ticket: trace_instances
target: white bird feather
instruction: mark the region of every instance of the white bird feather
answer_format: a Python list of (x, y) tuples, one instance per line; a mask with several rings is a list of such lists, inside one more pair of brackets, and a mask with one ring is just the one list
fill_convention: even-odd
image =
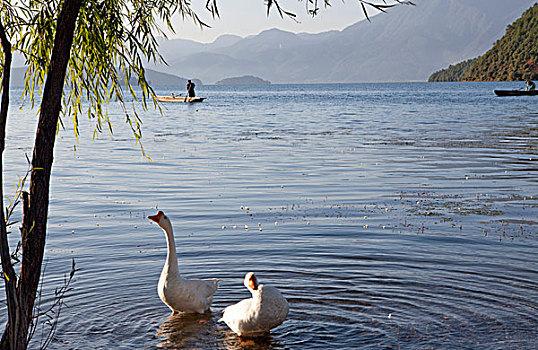
[(160, 210), (156, 215), (148, 216), (148, 218), (156, 222), (163, 230), (166, 236), (168, 249), (166, 262), (161, 273), (158, 285), (158, 294), (162, 301), (176, 314), (181, 312), (186, 313), (203, 313), (209, 310), (214, 294), (218, 287), (218, 283), (216, 279), (185, 279), (179, 274), (178, 262), (173, 231), (171, 223), (168, 217)]
[(259, 336), (267, 333), (272, 329), (283, 323), (287, 316), (289, 311), (289, 306), (287, 301), (277, 288), (268, 285), (258, 284), (256, 276), (252, 272), (248, 272), (245, 277), (244, 283), (251, 293), (253, 297), (241, 301), (224, 309), (223, 316), (219, 321), (224, 321), (238, 336)]

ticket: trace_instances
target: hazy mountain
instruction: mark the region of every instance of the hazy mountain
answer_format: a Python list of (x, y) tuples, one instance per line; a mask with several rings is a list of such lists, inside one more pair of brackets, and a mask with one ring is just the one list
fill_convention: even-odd
[(371, 81), (405, 81), (426, 80), (432, 72), (453, 63), (481, 55), (498, 39), (503, 35), (505, 28), (533, 4), (535, 0), (416, 0), (417, 6), (398, 6), (387, 13), (372, 17), (372, 23), (361, 21), (343, 30), (316, 34), (295, 34), (275, 29), (242, 39), (228, 36), (209, 44), (202, 44), (190, 41), (176, 40), (162, 43), (162, 52), (170, 66), (159, 66), (151, 68), (184, 76), (196, 77), (207, 83), (214, 82), (228, 76), (255, 75), (274, 82), (348, 82)]
[[(146, 73), (146, 78), (152, 87), (176, 87), (180, 90), (186, 90), (187, 79), (179, 77), (175, 75), (156, 71), (147, 68)], [(11, 82), (10, 86), (14, 88), (17, 87), (24, 87), (24, 76), (26, 69), (25, 67), (18, 67), (12, 68), (11, 75)], [(192, 79), (194, 83), (198, 86), (203, 86), (202, 82), (198, 79)], [(131, 84), (135, 85), (137, 80), (131, 79)]]
[[(148, 69), (147, 68), (146, 73), (146, 78), (152, 87), (175, 86), (179, 87), (181, 91), (182, 88), (186, 89), (187, 79), (171, 74), (164, 73)], [(191, 79), (198, 87), (204, 84), (199, 79)], [(136, 84), (136, 81), (132, 81), (131, 84)]]
[(190, 40), (178, 39), (166, 40), (163, 38), (159, 38), (158, 40), (160, 47), (160, 54), (164, 57), (165, 61), (169, 63), (179, 57), (183, 57), (201, 52), (213, 50), (232, 45), (241, 40), (241, 37), (233, 35), (222, 35), (212, 43), (208, 44), (201, 43)]
[(248, 75), (249, 76), (234, 77), (226, 78), (216, 82), (215, 84), (218, 85), (248, 85), (246, 84), (252, 85), (271, 84), (270, 82), (262, 79), (261, 78)]

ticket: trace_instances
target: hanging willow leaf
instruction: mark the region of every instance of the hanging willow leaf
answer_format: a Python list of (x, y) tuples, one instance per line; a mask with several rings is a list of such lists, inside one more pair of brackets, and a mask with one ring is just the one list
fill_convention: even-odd
[(367, 20), (370, 22), (371, 22), (370, 18), (369, 17), (364, 3), (361, 2), (361, 4), (364, 14), (365, 15)]

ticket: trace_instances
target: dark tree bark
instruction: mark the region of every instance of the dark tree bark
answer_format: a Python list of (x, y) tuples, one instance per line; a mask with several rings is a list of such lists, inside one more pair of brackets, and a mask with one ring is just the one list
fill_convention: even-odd
[[(3, 204), (0, 200), (0, 254), (4, 276), (6, 295), (6, 300), (8, 308), (8, 322), (14, 324), (5, 335), (9, 343), (13, 344), (17, 336), (16, 332), (18, 323), (20, 319), (18, 311), (19, 307), (18, 296), (16, 290), (17, 277), (12, 264), (7, 234), (6, 221)], [(0, 41), (4, 58), (1, 87), (2, 95), (0, 105), (0, 199), (4, 199), (3, 188), (3, 154), (5, 147), (6, 126), (9, 103), (9, 93), (11, 66), (12, 62), (11, 44), (7, 37), (5, 29), (2, 23), (0, 23)], [(4, 348), (3, 338), (0, 348)]]
[[(65, 0), (57, 21), (57, 25), (51, 59), (44, 88), (33, 154), (29, 198), (29, 202), (25, 204), (27, 208), (23, 214), (22, 231), (22, 259), (17, 291), (19, 305), (18, 310), (19, 317), (17, 323), (9, 322), (0, 344), (3, 349), (23, 350), (27, 348), (27, 342), (29, 327), (32, 321), (34, 304), (39, 283), (46, 239), (46, 232), (49, 197), (50, 178), (53, 161), (53, 155), (57, 126), (61, 109), (61, 102), (65, 78), (78, 17), (82, 0)], [(16, 338), (14, 342), (9, 338), (9, 334), (15, 334)]]

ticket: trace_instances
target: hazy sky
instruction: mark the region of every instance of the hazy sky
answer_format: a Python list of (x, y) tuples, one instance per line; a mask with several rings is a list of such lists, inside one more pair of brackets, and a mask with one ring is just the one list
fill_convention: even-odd
[(184, 21), (179, 18), (175, 18), (176, 32), (171, 38), (191, 39), (202, 42), (210, 42), (223, 34), (235, 34), (243, 37), (255, 34), (267, 29), (276, 28), (297, 33), (302, 32), (316, 33), (335, 29), (340, 30), (364, 18), (360, 4), (355, 0), (332, 0), (332, 8), (322, 8), (317, 16), (313, 18), (306, 13), (305, 0), (280, 0), (281, 6), (295, 13), (300, 23), (295, 22), (287, 17), (281, 18), (275, 8), (267, 17), (265, 0), (219, 0), (220, 19), (213, 20), (209, 12), (204, 7), (206, 0), (192, 0), (193, 5), (198, 5), (197, 9), (201, 18), (212, 27), (201, 30), (189, 19)]

